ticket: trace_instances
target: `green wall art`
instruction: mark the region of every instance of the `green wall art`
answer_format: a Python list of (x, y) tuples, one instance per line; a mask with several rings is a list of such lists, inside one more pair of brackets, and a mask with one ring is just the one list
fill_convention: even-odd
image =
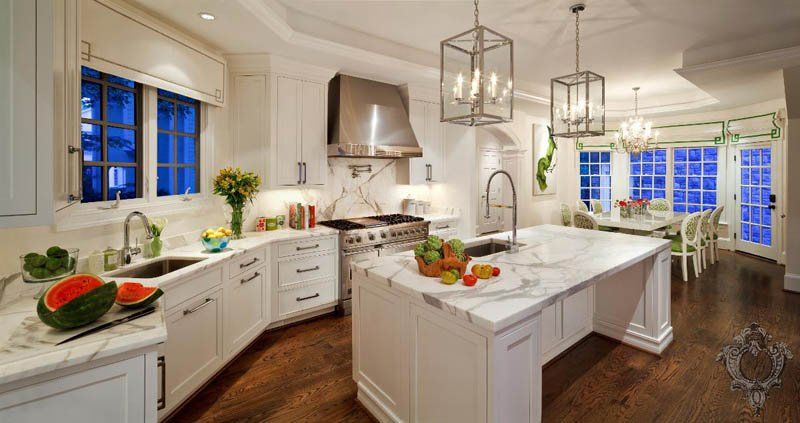
[(557, 160), (556, 155), (557, 145), (552, 134), (552, 127), (541, 125), (534, 125), (533, 130), (533, 154), (534, 168), (536, 169), (533, 195), (547, 195), (556, 193), (556, 180), (554, 172)]

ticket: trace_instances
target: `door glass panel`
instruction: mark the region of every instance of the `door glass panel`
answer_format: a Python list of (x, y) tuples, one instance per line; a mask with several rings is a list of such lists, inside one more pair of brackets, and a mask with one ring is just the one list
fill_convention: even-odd
[(766, 246), (772, 246), (772, 224), (770, 204), (771, 182), (771, 151), (769, 147), (744, 149), (741, 151), (740, 178), (740, 203), (741, 240)]

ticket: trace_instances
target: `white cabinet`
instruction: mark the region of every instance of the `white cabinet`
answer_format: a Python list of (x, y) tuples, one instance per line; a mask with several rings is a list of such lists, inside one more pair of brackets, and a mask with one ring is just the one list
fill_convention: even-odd
[(229, 267), (229, 279), (224, 286), (224, 302), (223, 329), (226, 360), (240, 351), (259, 335), (269, 322), (269, 294), (270, 290), (269, 275), (266, 265), (266, 249), (260, 249), (240, 259), (234, 260)]
[(273, 80), (275, 91), (273, 106), (276, 129), (274, 143), (277, 160), (272, 161), (276, 175), (275, 184), (282, 186), (315, 185), (325, 185), (327, 173), (326, 145), (327, 141), (326, 124), (327, 120), (325, 98), (326, 85), (284, 76), (275, 76)]
[(553, 304), (542, 311), (541, 324), (541, 342), (542, 364), (550, 361), (593, 330), (594, 294), (595, 287), (589, 287)]
[(268, 84), (266, 75), (235, 75), (233, 79), (234, 97), (231, 109), (231, 121), (232, 139), (235, 165), (244, 170), (256, 172), (264, 182), (268, 180), (267, 166), (268, 160), (268, 146), (267, 135), (269, 131), (269, 121), (267, 103), (267, 90)]
[(166, 378), (164, 385), (166, 389), (165, 396), (166, 401), (162, 416), (171, 411), (198, 388), (223, 365), (223, 329), (222, 325), (223, 305), (222, 290), (217, 288), (186, 301), (167, 312), (166, 320), (168, 339), (164, 346), (165, 367), (164, 374)]
[(0, 422), (36, 422), (55, 421), (67, 423), (92, 421), (103, 422), (155, 422), (156, 418), (155, 380), (148, 381), (148, 376), (155, 373), (156, 355), (154, 351), (149, 353), (65, 375), (0, 393)]
[(409, 99), (409, 119), (418, 142), (423, 151), (423, 157), (409, 159), (408, 168), (408, 178), (410, 184), (419, 184), (427, 182), (442, 182), (445, 175), (445, 157), (444, 153), (445, 133), (445, 124), (440, 122), (440, 115), (439, 104), (415, 99)]
[(53, 5), (52, 1), (0, 0), (0, 100), (0, 186), (0, 227), (41, 225), (51, 223), (53, 219), (52, 157), (54, 108), (53, 103)]

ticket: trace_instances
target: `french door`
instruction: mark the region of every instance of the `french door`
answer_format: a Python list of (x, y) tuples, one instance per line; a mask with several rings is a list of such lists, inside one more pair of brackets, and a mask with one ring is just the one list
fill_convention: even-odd
[(734, 237), (736, 250), (745, 252), (774, 260), (778, 258), (778, 241), (780, 234), (776, 204), (780, 180), (780, 160), (776, 156), (779, 151), (776, 144), (768, 143), (738, 146), (735, 159), (737, 176), (735, 196), (736, 202)]

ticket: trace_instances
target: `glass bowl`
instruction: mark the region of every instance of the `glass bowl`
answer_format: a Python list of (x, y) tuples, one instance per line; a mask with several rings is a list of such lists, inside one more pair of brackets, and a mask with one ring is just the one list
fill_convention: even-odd
[(51, 251), (50, 255), (45, 254), (31, 253), (26, 254), (19, 257), (21, 272), (23, 281), (27, 283), (45, 283), (55, 281), (76, 273), (77, 264), (79, 256), (79, 249), (75, 248), (70, 248), (57, 251)]
[(229, 235), (224, 237), (210, 238), (201, 237), (201, 241), (206, 250), (213, 253), (220, 252), (224, 250), (228, 246), (230, 239)]

